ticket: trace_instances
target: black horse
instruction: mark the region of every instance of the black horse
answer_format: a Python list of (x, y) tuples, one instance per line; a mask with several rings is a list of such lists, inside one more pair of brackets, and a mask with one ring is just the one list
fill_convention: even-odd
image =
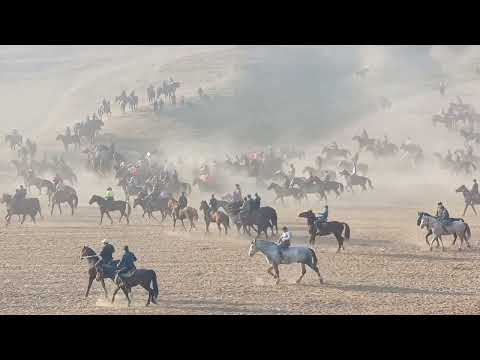
[(246, 233), (250, 236), (250, 228), (252, 228), (256, 231), (258, 236), (264, 231), (267, 239), (268, 239), (268, 235), (266, 231), (270, 227), (272, 234), (278, 234), (278, 218), (276, 210), (269, 206), (263, 207), (253, 211), (249, 214), (241, 215), (239, 206), (235, 207), (234, 204), (223, 200), (218, 200), (217, 202), (218, 206), (223, 208), (231, 218), (236, 225), (239, 232), (242, 227)]
[[(126, 279), (122, 280), (118, 276), (114, 281), (117, 286), (113, 293), (112, 300), (112, 304), (114, 303), (115, 297), (120, 289), (124, 292), (128, 302), (128, 306), (132, 305), (131, 304), (131, 300), (128, 294), (130, 293), (132, 288), (138, 285), (142, 286), (149, 293), (148, 298), (146, 306), (150, 305), (150, 301), (157, 305), (156, 299), (158, 298), (159, 292), (156, 273), (152, 270), (148, 269), (136, 269), (132, 275)], [(103, 279), (104, 273), (104, 267), (96, 265), (97, 280), (99, 281)]]
[[(314, 246), (316, 236), (323, 236), (327, 235), (332, 234), (336, 237), (338, 244), (338, 248), (337, 252), (340, 252), (341, 249), (345, 250), (343, 244), (344, 240), (350, 240), (350, 229), (347, 223), (338, 222), (334, 221), (325, 223), (321, 230), (317, 229), (315, 222), (316, 217), (312, 210), (308, 210), (310, 211), (303, 212), (298, 215), (299, 217), (307, 219), (308, 231), (310, 235), (310, 245)], [(343, 230), (345, 237), (342, 236)]]
[(7, 206), (7, 215), (5, 216), (6, 224), (7, 225), (9, 224), (12, 215), (22, 215), (21, 225), (25, 220), (27, 215), (29, 215), (34, 223), (36, 223), (35, 216), (36, 218), (37, 212), (42, 218), (40, 203), (37, 198), (31, 198), (16, 200), (14, 204), (12, 196), (8, 194), (4, 194), (0, 200), (1, 203), (5, 203)]
[(129, 203), (124, 201), (109, 201), (98, 195), (93, 195), (89, 202), (90, 206), (91, 205), (96, 202), (100, 209), (101, 216), (100, 225), (102, 224), (104, 215), (105, 213), (111, 221), (112, 226), (113, 224), (113, 220), (108, 212), (112, 211), (120, 211), (121, 215), (119, 222), (120, 223), (123, 217), (125, 217), (128, 225), (129, 223), (129, 218), (131, 211), (131, 207)]
[(156, 211), (160, 211), (162, 218), (162, 223), (168, 215), (171, 215), (170, 209), (168, 205), (170, 198), (161, 198), (153, 200), (146, 199), (146, 192), (140, 192), (138, 196), (134, 201), (133, 208), (140, 206), (144, 212), (142, 216), (143, 218), (147, 214), (149, 218), (153, 218), (153, 219), (158, 221), (156, 217), (152, 213)]

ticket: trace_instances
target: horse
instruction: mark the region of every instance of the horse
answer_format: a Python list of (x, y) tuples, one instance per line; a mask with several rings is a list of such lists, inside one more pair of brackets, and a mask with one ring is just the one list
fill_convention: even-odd
[[(281, 251), (281, 258), (280, 255), (280, 251), (279, 246), (272, 242), (254, 239), (251, 243), (249, 250), (249, 256), (252, 257), (259, 251), (265, 256), (267, 263), (271, 266), (267, 269), (267, 273), (271, 275), (276, 281), (277, 286), (280, 281), (278, 265), (285, 264), (300, 263), (302, 271), (301, 276), (296, 281), (296, 283), (300, 283), (306, 272), (305, 264), (306, 265), (311, 268), (317, 275), (321, 284), (323, 284), (323, 279), (318, 268), (318, 260), (314, 250), (308, 247), (292, 246)], [(275, 274), (272, 273), (272, 268), (275, 272)]]
[(347, 184), (346, 186), (347, 190), (349, 188), (353, 194), (353, 186), (361, 186), (362, 190), (365, 191), (367, 190), (366, 184), (368, 183), (370, 189), (374, 189), (372, 183), (370, 179), (366, 177), (357, 175), (355, 174), (351, 174), (346, 170), (342, 170), (344, 171), (339, 172), (339, 174), (344, 176)]
[(55, 192), (55, 193), (51, 199), (51, 216), (53, 215), (53, 211), (56, 204), (57, 205), (59, 210), (60, 214), (62, 214), (61, 204), (66, 202), (67, 203), (68, 203), (71, 209), (71, 214), (73, 217), (74, 213), (74, 209), (78, 207), (78, 198), (77, 194), (66, 189), (64, 190), (60, 190)]
[[(132, 305), (131, 304), (131, 300), (128, 294), (131, 292), (131, 288), (139, 285), (145, 289), (148, 293), (148, 298), (146, 306), (149, 306), (151, 301), (152, 302), (157, 305), (157, 300), (159, 293), (157, 278), (155, 271), (148, 269), (136, 269), (132, 275), (127, 278), (122, 280), (118, 275), (115, 279), (114, 282), (117, 286), (113, 293), (112, 298), (112, 304), (114, 303), (116, 295), (121, 288), (124, 293), (128, 302), (128, 306)], [(97, 281), (101, 281), (103, 279), (104, 271), (103, 266), (96, 265), (96, 274)]]
[[(88, 263), (89, 267), (88, 271), (89, 277), (87, 289), (85, 294), (85, 298), (87, 298), (89, 294), (90, 289), (94, 279), (96, 279), (97, 275), (96, 265), (100, 257), (96, 254), (94, 250), (85, 245), (82, 249), (80, 258), (81, 260), (86, 259)], [(108, 297), (108, 295), (104, 280), (106, 277), (114, 281), (115, 273), (113, 270), (112, 272), (107, 274), (103, 273), (101, 278), (96, 280), (101, 282), (106, 298)], [(119, 260), (113, 260), (111, 266), (112, 268), (116, 269), (119, 262)]]
[(119, 181), (117, 185), (121, 187), (125, 194), (125, 201), (129, 202), (130, 195), (137, 195), (137, 196), (141, 193), (145, 191), (144, 187), (138, 186), (132, 183), (128, 183), (127, 178), (128, 177), (125, 177)]
[(197, 210), (189, 206), (183, 209), (180, 208), (178, 201), (174, 199), (169, 199), (168, 206), (171, 211), (174, 223), (174, 230), (175, 228), (177, 219), (180, 220), (186, 232), (187, 230), (184, 223), (184, 219), (188, 219), (190, 223), (190, 227), (189, 231), (196, 228), (194, 221), (198, 221), (199, 218)]
[(449, 224), (445, 226), (447, 232), (445, 232), (444, 227), (441, 223), (437, 218), (426, 213), (419, 213), (419, 217), (416, 224), (420, 221), (420, 229), (426, 228), (432, 230), (435, 237), (431, 243), (428, 242), (428, 238), (426, 238), (427, 243), (430, 247), (430, 251), (432, 251), (432, 247), (434, 242), (436, 241), (438, 246), (440, 240), (442, 251), (446, 251), (445, 250), (441, 236), (455, 233), (454, 241), (452, 245), (454, 245), (456, 240), (457, 236), (461, 238), (461, 242), (459, 250), (461, 250), (464, 240), (467, 244), (467, 247), (470, 247), (468, 240), (471, 236), (471, 231), (469, 225), (462, 220), (464, 219), (450, 219), (452, 220)]
[[(344, 160), (340, 160), (337, 165), (337, 168), (340, 170), (353, 169), (354, 167), (354, 163), (351, 161)], [(356, 166), (358, 173), (363, 175), (367, 175), (368, 171), (368, 165), (366, 164), (360, 163), (356, 165)]]
[(469, 191), (465, 185), (463, 185), (456, 189), (457, 194), (458, 193), (462, 192), (464, 197), (465, 203), (465, 208), (462, 216), (465, 216), (468, 206), (470, 206), (476, 215), (478, 215), (474, 206), (474, 204), (480, 204), (480, 196), (475, 196)]
[(32, 184), (34, 186), (38, 189), (40, 195), (42, 194), (42, 190), (43, 188), (47, 188), (47, 192), (51, 185), (54, 189), (54, 185), (48, 180), (44, 179), (34, 176), (27, 176), (25, 180), (25, 185), (29, 192), (31, 192), (30, 186), (31, 188)]
[[(418, 212), (417, 225), (418, 226), (422, 225), (421, 224), (421, 221), (423, 214), (433, 217), (433, 216), (427, 213), (423, 212)], [(427, 225), (427, 229), (428, 231), (425, 237), (427, 244), (430, 246), (428, 239), (433, 233), (432, 228), (428, 226)], [(452, 245), (455, 244), (457, 237), (456, 233), (452, 233), (454, 240)], [(465, 221), (462, 219), (456, 219), (454, 220)], [(437, 248), (439, 247), (439, 243), (437, 240)]]
[(12, 215), (22, 215), (21, 225), (25, 220), (27, 215), (29, 215), (34, 223), (36, 223), (35, 216), (36, 218), (37, 212), (42, 218), (40, 203), (37, 198), (31, 198), (16, 200), (14, 205), (12, 196), (8, 194), (3, 194), (2, 198), (0, 199), (0, 203), (5, 203), (7, 207), (7, 215), (5, 216), (6, 224), (7, 225), (9, 224)]
[(300, 177), (295, 177), (292, 181), (292, 186), (294, 185), (298, 185), (298, 186), (306, 195), (307, 197), (307, 194), (315, 194), (319, 197), (319, 201), (323, 199), (327, 200), (323, 184), (323, 182), (319, 181), (314, 182), (316, 183), (310, 182), (306, 182), (308, 181), (304, 178)]
[[(310, 235), (310, 245), (314, 246), (316, 236), (323, 236), (327, 235), (332, 234), (336, 237), (338, 244), (337, 254), (341, 249), (345, 250), (344, 245), (343, 247), (344, 240), (350, 240), (350, 226), (346, 223), (334, 221), (324, 223), (321, 229), (317, 229), (315, 223), (316, 217), (312, 210), (308, 210), (310, 211), (303, 212), (298, 215), (298, 217), (307, 219), (308, 231)], [(344, 232), (344, 237), (342, 236), (342, 232)]]
[(62, 141), (62, 142), (64, 146), (65, 152), (68, 152), (70, 143), (71, 144), (73, 144), (76, 149), (80, 148), (80, 137), (77, 135), (66, 136), (62, 134), (61, 134), (56, 137), (57, 142), (58, 141)]
[(23, 143), (23, 137), (20, 135), (15, 135), (9, 134), (5, 136), (5, 142), (10, 144), (10, 148), (12, 151), (17, 149), (17, 147), (21, 146)]
[(221, 225), (223, 225), (225, 231), (225, 235), (228, 235), (228, 229), (230, 228), (229, 219), (228, 215), (218, 210), (211, 214), (210, 211), (211, 210), (207, 202), (203, 200), (200, 205), (200, 210), (204, 211), (204, 218), (206, 226), (206, 233), (210, 232), (209, 231), (209, 226), (211, 222), (215, 222), (221, 235), (222, 232)]
[(375, 145), (375, 139), (366, 137), (362, 137), (357, 135), (352, 138), (353, 141), (357, 141), (359, 145), (359, 150), (361, 150), (364, 148), (365, 148), (370, 145)]
[(274, 200), (275, 203), (279, 198), (282, 202), (283, 205), (284, 203), (284, 198), (287, 197), (291, 196), (300, 203), (303, 198), (307, 199), (306, 195), (302, 189), (296, 188), (291, 188), (293, 187), (287, 188), (283, 187), (278, 184), (272, 182), (267, 188), (267, 190), (273, 190), (275, 193), (276, 197)]
[(322, 154), (326, 154), (326, 160), (331, 159), (335, 157), (339, 157), (348, 158), (350, 155), (351, 157), (351, 152), (349, 150), (345, 149), (335, 149), (327, 147), (324, 147), (322, 151)]
[(112, 226), (113, 224), (113, 220), (108, 212), (112, 211), (119, 211), (121, 214), (119, 221), (119, 224), (124, 216), (125, 217), (128, 225), (129, 223), (129, 218), (131, 211), (131, 207), (129, 203), (121, 200), (115, 201), (109, 201), (98, 195), (93, 195), (89, 202), (89, 206), (96, 202), (99, 207), (101, 215), (101, 217), (99, 225), (101, 225), (103, 221), (104, 214), (106, 214), (111, 221)]
[(138, 205), (142, 208), (144, 212), (142, 216), (143, 218), (147, 214), (149, 218), (152, 218), (158, 221), (157, 218), (154, 217), (153, 212), (160, 211), (162, 216), (162, 223), (168, 215), (171, 215), (171, 212), (169, 211), (168, 202), (171, 198), (161, 198), (153, 200), (146, 200), (146, 192), (141, 192), (135, 200), (134, 198), (134, 203), (133, 208), (135, 209)]

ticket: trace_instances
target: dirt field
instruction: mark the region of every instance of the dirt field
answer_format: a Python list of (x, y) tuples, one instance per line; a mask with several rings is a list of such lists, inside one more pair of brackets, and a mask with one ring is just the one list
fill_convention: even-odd
[[(335, 218), (349, 223), (353, 232), (344, 253), (335, 254), (336, 242), (333, 237), (322, 237), (315, 247), (319, 261), (319, 268), (327, 283), (321, 286), (314, 273), (309, 271), (300, 285), (294, 283), (300, 272), (300, 265), (280, 266), (281, 283), (277, 286), (265, 271), (267, 267), (264, 257), (260, 253), (251, 258), (247, 255), (249, 240), (235, 236), (219, 237), (216, 230), (208, 236), (204, 235), (202, 219), (196, 231), (186, 235), (182, 230), (172, 231), (170, 219), (163, 225), (147, 224), (134, 210), (132, 225), (97, 226), (98, 212), (97, 208), (81, 207), (74, 219), (68, 215), (47, 217), (36, 226), (30, 223), (24, 226), (16, 224), (2, 229), (0, 237), (2, 252), (0, 279), (3, 294), (0, 298), (0, 313), (5, 314), (473, 314), (479, 311), (479, 284), (477, 265), (480, 255), (476, 236), (480, 223), (479, 219), (472, 216), (466, 218), (472, 227), (474, 249), (460, 252), (451, 246), (443, 253), (438, 250), (428, 251), (421, 232), (415, 225), (415, 210), (411, 208), (381, 207), (354, 210), (340, 204), (335, 211)], [(87, 264), (79, 259), (82, 246), (87, 243), (98, 251), (101, 240), (106, 237), (111, 238), (117, 249), (116, 257), (120, 255), (122, 245), (128, 244), (139, 258), (138, 267), (154, 269), (157, 273), (160, 290), (159, 305), (144, 306), (147, 295), (143, 289), (134, 288), (134, 304), (128, 309), (124, 295), (119, 293), (115, 306), (103, 299), (101, 285), (95, 281), (89, 299), (84, 299), (87, 282)], [(307, 240), (303, 219), (295, 219), (296, 209), (280, 210), (280, 224), (285, 219), (293, 232), (296, 244), (305, 244)], [(107, 285), (110, 295), (114, 285), (108, 279)]]

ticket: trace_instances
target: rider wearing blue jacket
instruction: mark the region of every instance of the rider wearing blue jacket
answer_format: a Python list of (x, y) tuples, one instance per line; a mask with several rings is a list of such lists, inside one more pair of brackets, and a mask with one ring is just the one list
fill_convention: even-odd
[(327, 222), (329, 213), (328, 212), (328, 205), (325, 205), (324, 211), (318, 215), (315, 223), (316, 223), (317, 228), (321, 229), (322, 224)]
[(124, 254), (118, 266), (117, 276), (121, 277), (119, 278), (123, 280), (124, 280), (125, 276), (126, 275), (128, 276), (127, 277), (133, 273), (136, 269), (134, 262), (138, 260), (137, 259), (133, 253), (134, 252), (130, 252), (128, 246), (124, 246)]

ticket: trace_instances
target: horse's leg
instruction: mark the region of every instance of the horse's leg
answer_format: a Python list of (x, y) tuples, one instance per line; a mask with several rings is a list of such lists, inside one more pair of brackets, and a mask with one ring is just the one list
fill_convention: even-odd
[(119, 290), (120, 290), (120, 286), (117, 284), (116, 283), (117, 287), (114, 291), (112, 297), (112, 304), (114, 303), (115, 297)]
[(340, 251), (343, 247), (343, 238), (340, 234), (336, 233), (335, 232), (335, 236), (337, 240), (338, 244), (338, 245), (337, 253), (341, 252)]
[(24, 214), (21, 221), (21, 224), (23, 224), (26, 218), (26, 214)]
[(430, 246), (430, 242), (428, 241), (428, 237), (432, 235), (433, 233), (434, 232), (430, 229), (426, 235), (425, 237), (427, 245)]
[(123, 211), (120, 211), (121, 215), (119, 219), (119, 222), (120, 224), (123, 217), (125, 214)]
[(101, 210), (101, 217), (99, 225), (102, 225), (104, 214), (103, 210), (102, 212)]
[(149, 306), (152, 298), (153, 298), (152, 289), (151, 290), (148, 284), (148, 286), (143, 283), (139, 284), (146, 290), (147, 290), (148, 294), (148, 299), (146, 305), (147, 306)]
[(60, 202), (57, 203), (59, 210), (59, 211), (62, 216), (62, 210)]
[(301, 267), (302, 273), (301, 275), (296, 281), (297, 284), (300, 283), (306, 272), (305, 264), (301, 263)]
[(108, 295), (105, 283), (103, 276), (101, 279), (101, 283), (104, 290), (105, 295), (105, 299), (109, 298), (108, 297)]
[(108, 211), (106, 211), (107, 216), (110, 220), (111, 221), (111, 225), (113, 225), (113, 220)]
[(181, 222), (183, 227), (185, 231), (186, 233), (187, 231), (186, 227), (184, 223), (184, 219), (181, 219)]
[(476, 216), (477, 215), (478, 215), (475, 208), (473, 204), (473, 203), (472, 201), (471, 206)]
[(128, 306), (132, 305), (131, 304), (131, 300), (128, 294), (130, 292), (125, 288), (127, 287), (121, 287), (122, 290), (126, 297), (128, 302)]
[(275, 272), (275, 276), (277, 280), (276, 281), (276, 285), (278, 285), (280, 281), (279, 274), (278, 264), (273, 264), (273, 267)]
[(272, 265), (271, 268), (270, 266), (267, 270), (267, 273), (271, 275), (271, 276), (275, 278), (275, 274), (272, 273), (273, 267)]
[(70, 200), (69, 205), (71, 208), (71, 214), (73, 217), (74, 213), (74, 208), (73, 201), (71, 201)]
[(89, 294), (90, 289), (94, 279), (95, 279), (95, 275), (94, 273), (90, 273), (87, 289), (85, 294), (85, 298), (87, 298)]
[(54, 202), (51, 207), (51, 216), (53, 216), (53, 213), (55, 205)]
[(439, 239), (441, 244), (442, 250), (442, 252), (446, 250), (445, 249), (441, 235), (440, 234)]

